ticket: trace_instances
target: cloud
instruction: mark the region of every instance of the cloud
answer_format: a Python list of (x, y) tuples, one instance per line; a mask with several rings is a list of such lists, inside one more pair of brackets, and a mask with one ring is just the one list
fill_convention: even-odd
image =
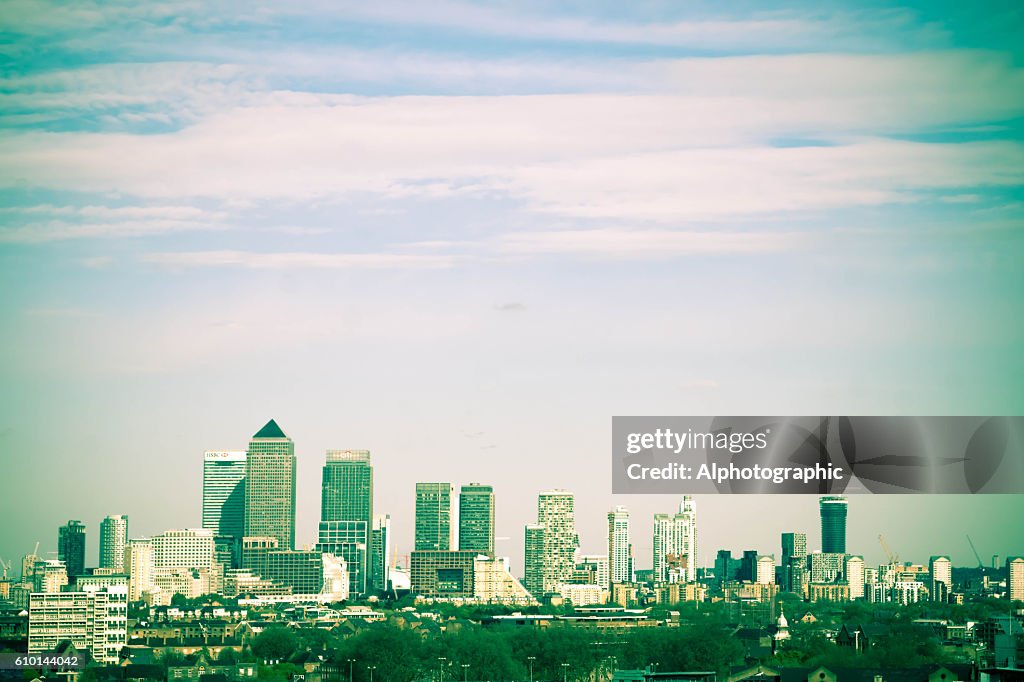
[[(914, 144), (885, 140), (887, 135), (998, 120), (1024, 111), (1024, 71), (986, 53), (944, 53), (936, 55), (858, 57), (817, 55), (680, 60), (658, 65), (665, 82), (663, 93), (445, 97), (364, 97), (288, 92), (253, 93), (241, 107), (213, 108), (184, 129), (153, 135), (24, 132), (0, 137), (0, 152), (8, 162), (0, 170), (0, 187), (41, 188), (87, 192), (120, 192), (169, 202), (208, 198), (220, 201), (339, 199), (364, 194), (386, 200), (507, 197), (524, 201), (535, 211), (582, 217), (628, 215), (660, 220), (865, 205), (914, 200), (906, 191), (1020, 183), (1021, 149), (1012, 143)], [(784, 136), (814, 137), (832, 146), (778, 148), (772, 141)]]
[(810, 237), (797, 233), (693, 231), (603, 229), (520, 232), (503, 236), (497, 240), (499, 250), (516, 254), (570, 254), (620, 260), (727, 254), (755, 254), (776, 252), (793, 249), (806, 243)]
[(29, 205), (20, 207), (11, 207), (3, 211), (6, 226), (0, 228), (0, 243), (35, 244), (77, 239), (102, 238), (132, 238), (172, 233), (228, 229), (225, 213), (187, 205), (147, 206), (121, 206), (115, 207), (96, 205), (75, 206)]
[(528, 309), (525, 304), (517, 302), (509, 302), (505, 303), (497, 304), (493, 307), (495, 311), (503, 313), (511, 313), (524, 312)]
[(380, 253), (320, 253), (302, 252), (262, 253), (247, 251), (225, 251), (212, 251), (146, 253), (140, 258), (143, 262), (170, 269), (239, 267), (251, 269), (346, 269), (447, 268), (453, 266), (457, 260), (454, 256)]

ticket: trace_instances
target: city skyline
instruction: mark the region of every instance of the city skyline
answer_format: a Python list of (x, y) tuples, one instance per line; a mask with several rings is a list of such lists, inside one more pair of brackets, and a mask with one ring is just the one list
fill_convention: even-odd
[[(578, 553), (582, 555), (607, 553), (608, 543), (608, 517), (616, 508), (624, 507), (631, 518), (640, 518), (636, 509), (649, 508), (652, 504), (656, 507), (648, 519), (652, 521), (659, 515), (672, 512), (671, 508), (664, 508), (666, 502), (674, 502), (677, 507), (684, 495), (618, 495), (613, 505), (599, 513), (602, 524), (600, 537), (588, 537), (581, 533), (581, 543)], [(741, 552), (754, 547), (759, 554), (769, 554), (781, 557), (778, 545), (779, 534), (796, 530), (783, 525), (776, 529), (763, 528), (756, 533), (758, 539), (754, 542), (730, 544), (729, 535), (723, 535), (721, 543), (715, 544), (714, 539), (702, 540), (697, 556), (697, 566), (710, 567), (714, 565), (713, 556), (718, 549), (726, 549)], [(803, 501), (804, 512), (813, 508), (816, 517), (803, 520), (804, 526), (795, 531), (807, 536), (807, 554), (821, 551), (826, 540), (819, 534), (814, 533), (815, 528), (822, 529), (826, 519), (835, 515), (822, 510), (832, 506), (829, 496), (786, 496), (771, 495), (759, 496), (765, 504), (778, 504), (791, 505), (795, 499)], [(885, 552), (877, 542), (878, 532), (884, 532), (890, 539), (890, 543), (901, 542), (900, 529), (896, 527), (883, 526), (874, 530), (861, 528), (860, 537), (871, 536), (866, 547), (851, 546), (847, 552), (865, 557), (868, 565), (881, 564), (885, 558)], [(327, 500), (326, 476), (332, 462), (362, 463), (369, 468), (370, 456), (368, 451), (327, 449), (321, 459), (320, 467), (325, 477), (324, 495), (318, 496), (321, 512)], [(926, 563), (928, 558), (937, 554), (957, 558), (952, 562), (958, 566), (969, 566), (977, 564), (969, 548), (965, 551), (947, 550), (926, 538), (918, 538), (918, 542), (923, 543), (924, 553), (919, 557), (904, 551), (899, 553), (907, 559)], [(535, 522), (528, 517), (523, 523), (505, 520), (498, 516), (499, 526), (518, 525), (520, 532), (519, 537), (506, 535), (499, 537), (504, 543), (504, 549), (499, 545), (496, 549), (496, 555), (512, 557), (514, 572), (521, 574), (525, 560), (521, 552), (515, 552), (515, 546), (523, 547), (522, 527)], [(648, 523), (635, 527), (629, 537), (631, 546), (646, 548), (646, 552), (636, 552), (640, 560), (635, 562), (635, 568), (644, 569), (653, 567), (647, 565), (650, 560), (653, 537)], [(912, 500), (925, 499), (927, 496), (896, 496), (853, 495), (840, 497), (838, 504), (845, 509), (853, 499), (863, 498), (863, 505), (859, 513), (865, 512), (869, 515), (876, 500), (885, 500), (892, 497), (899, 498), (908, 497)], [(413, 533), (409, 533), (407, 538), (392, 531), (388, 539), (393, 556), (407, 557), (414, 547)], [(417, 481), (417, 486), (426, 485), (432, 489), (439, 485), (447, 486), (450, 511), (448, 534), (459, 524), (456, 512), (457, 502), (453, 496), (460, 487), (452, 484), (426, 484)], [(992, 554), (999, 554), (1002, 560), (1020, 553), (1021, 549), (1014, 549), (1014, 539), (1011, 528), (1005, 549), (982, 554), (982, 562), (989, 566)], [(208, 467), (210, 451), (204, 451), (199, 459), (199, 471), (196, 482), (201, 500)], [(201, 524), (179, 524), (157, 529), (148, 534), (134, 532), (135, 524), (128, 538), (151, 537), (167, 530), (201, 528)], [(99, 565), (95, 562), (90, 563), (90, 556), (98, 556), (98, 548), (92, 548), (87, 540), (90, 536), (88, 524), (85, 524), (86, 551), (85, 566)], [(698, 514), (697, 535), (703, 536), (701, 529), (704, 524), (714, 525), (715, 519), (708, 519), (705, 514)], [(1005, 502), (1017, 500), (1008, 496), (971, 496), (981, 502), (987, 499)], [(717, 496), (699, 495), (693, 497), (700, 500), (725, 499), (725, 498), (742, 499), (743, 496)], [(415, 513), (411, 519), (399, 519), (398, 527), (406, 527), (411, 531), (415, 524)], [(275, 420), (271, 419), (266, 426), (275, 431), (273, 435), (285, 438)], [(310, 542), (297, 542), (296, 547), (312, 547), (318, 543), (315, 529)], [(391, 509), (373, 508), (373, 516), (385, 514), (395, 517)], [(844, 513), (842, 517), (840, 536), (847, 536), (849, 530)], [(372, 472), (369, 479), (359, 484), (372, 490), (375, 485)], [(911, 524), (905, 531), (912, 535), (920, 535), (920, 531)], [(96, 531), (92, 536), (97, 545), (100, 537), (99, 529), (101, 524), (96, 523)], [(964, 545), (968, 544), (966, 534), (984, 536), (970, 531), (965, 526)], [(40, 548), (41, 558), (46, 558), (46, 543), (41, 543)], [(297, 532), (305, 532), (305, 537), (309, 537), (309, 532), (299, 525)], [(857, 514), (853, 514), (853, 529), (858, 526)], [(299, 501), (306, 499), (301, 490), (296, 494)], [(592, 528), (596, 526), (588, 517), (586, 525)], [(535, 497), (544, 494), (544, 489), (534, 492)], [(485, 488), (497, 489), (495, 485), (484, 484)], [(303, 458), (296, 456), (297, 465)], [(956, 499), (960, 496), (940, 496)], [(576, 498), (572, 490), (566, 492)], [(294, 443), (289, 441), (289, 447), (294, 447)], [(200, 518), (203, 511), (200, 503)], [(459, 542), (453, 537), (456, 547)], [(479, 485), (475, 482), (466, 486)], [(18, 560), (20, 555), (11, 558)], [(816, 537), (818, 544), (813, 544)], [(640, 501), (639, 507), (634, 503)], [(367, 552), (366, 560), (370, 559)]]

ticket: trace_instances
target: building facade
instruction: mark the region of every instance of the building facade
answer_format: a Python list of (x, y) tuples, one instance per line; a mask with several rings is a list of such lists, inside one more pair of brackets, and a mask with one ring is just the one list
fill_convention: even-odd
[(448, 483), (416, 483), (415, 515), (415, 550), (451, 551), (452, 547), (452, 485)]
[(822, 541), (822, 553), (846, 553), (846, 531), (848, 500), (845, 496), (833, 495), (820, 497), (819, 503)]
[(391, 520), (390, 515), (375, 515), (373, 522), (370, 545), (368, 577), (371, 591), (384, 592), (391, 589), (390, 578), (391, 534)]
[(684, 582), (692, 582), (696, 580), (697, 559), (697, 542), (695, 501), (689, 496), (684, 496), (675, 514), (655, 514), (653, 536), (653, 560), (654, 580), (659, 583)]
[(929, 574), (930, 580), (929, 591), (931, 600), (936, 601), (947, 602), (952, 588), (952, 565), (949, 557), (943, 556), (931, 556), (929, 562)]
[(617, 506), (607, 514), (608, 526), (607, 542), (610, 572), (610, 579), (612, 583), (634, 583), (632, 546), (630, 536), (630, 521), (628, 508), (621, 506)]
[(155, 588), (154, 576), (155, 560), (155, 551), (152, 541), (147, 538), (137, 538), (128, 542), (125, 550), (124, 571), (129, 580), (128, 598), (131, 603), (142, 600), (146, 592), (152, 592)]
[(225, 536), (240, 539), (245, 534), (245, 487), (247, 460), (246, 451), (208, 451), (204, 453), (202, 507), (202, 527), (214, 531), (215, 536)]
[(461, 486), (459, 498), (459, 524), (458, 545), (460, 550), (473, 551), (493, 557), (495, 553), (495, 498), (492, 486), (475, 483)]
[(103, 568), (112, 568), (122, 570), (124, 562), (124, 554), (128, 531), (128, 517), (124, 515), (107, 516), (101, 523), (100, 531), (99, 566)]
[(244, 492), (244, 536), (276, 537), (281, 548), (289, 549), (294, 547), (295, 531), (295, 483), (296, 461), (293, 442), (280, 428), (272, 418), (250, 441), (247, 453)]
[(804, 591), (804, 587), (807, 582), (807, 538), (805, 533), (791, 532), (781, 534), (782, 558), (781, 566), (784, 579), (781, 586), (785, 591), (802, 595)]
[(95, 661), (105, 664), (117, 664), (119, 651), (127, 644), (127, 588), (122, 586), (103, 589), (94, 588), (78, 592), (63, 592), (51, 594), (35, 593), (30, 595), (28, 653), (35, 654), (51, 651), (62, 641), (69, 640), (77, 649), (87, 649)]
[(350, 579), (350, 593), (363, 595), (373, 587), (370, 560), (371, 535), (373, 520), (373, 470), (369, 450), (328, 450), (322, 474), (321, 519), (320, 549), (337, 555), (345, 559)]
[(86, 527), (79, 520), (70, 520), (66, 525), (59, 528), (58, 535), (58, 560), (65, 562), (68, 578), (74, 578), (85, 573), (85, 557)]
[[(573, 494), (563, 490), (551, 490), (540, 493), (538, 500), (538, 526), (543, 526), (540, 568), (540, 580), (533, 581), (541, 587), (540, 595), (557, 592), (559, 586), (569, 582), (575, 567), (576, 552), (579, 546), (579, 539), (576, 531)], [(537, 599), (541, 596), (531, 590)]]

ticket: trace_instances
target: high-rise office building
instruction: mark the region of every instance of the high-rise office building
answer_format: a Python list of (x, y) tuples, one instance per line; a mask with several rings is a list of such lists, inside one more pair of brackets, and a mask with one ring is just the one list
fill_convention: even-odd
[(544, 534), (544, 526), (539, 524), (532, 524), (525, 527), (525, 549), (524, 578), (523, 582), (528, 592), (538, 600), (544, 596), (543, 588)]
[(633, 565), (632, 548), (630, 537), (629, 510), (621, 504), (608, 513), (608, 552), (610, 572), (610, 579), (612, 583), (633, 583)]
[(129, 578), (128, 598), (130, 602), (135, 602), (143, 599), (145, 593), (153, 590), (155, 586), (154, 578), (155, 555), (152, 541), (147, 538), (137, 538), (128, 542), (125, 550), (124, 567), (124, 572)]
[(661, 583), (684, 582), (692, 582), (696, 581), (697, 557), (696, 512), (694, 500), (689, 496), (684, 496), (675, 514), (655, 514), (654, 519), (653, 544), (653, 560), (654, 580)]
[(203, 473), (202, 528), (213, 530), (215, 535), (240, 539), (245, 534), (245, 501), (246, 451), (208, 451), (204, 453)]
[(804, 585), (807, 581), (807, 538), (805, 533), (791, 532), (781, 534), (782, 556), (781, 568), (784, 579), (781, 587), (786, 591), (802, 595), (804, 591)]
[(474, 551), (494, 557), (495, 498), (492, 486), (475, 483), (461, 486), (459, 501), (459, 528), (458, 545), (460, 550)]
[(842, 554), (846, 552), (846, 528), (848, 500), (844, 495), (822, 496), (819, 501), (822, 539), (822, 552), (828, 554)]
[(425, 550), (450, 551), (452, 547), (452, 485), (448, 483), (416, 483), (415, 519), (415, 550)]
[(347, 575), (349, 580), (349, 593), (353, 595), (364, 595), (370, 587), (368, 571), (370, 567), (369, 554), (370, 550), (369, 541), (370, 533), (367, 529), (367, 521), (321, 521), (318, 530), (318, 542), (315, 548), (321, 552), (332, 554), (345, 562)]
[(99, 567), (104, 568), (115, 568), (119, 570), (123, 568), (125, 547), (127, 539), (128, 525), (128, 517), (124, 515), (106, 516), (101, 523), (100, 532)]
[(68, 577), (72, 579), (85, 574), (85, 555), (86, 527), (79, 520), (70, 520), (66, 525), (59, 528), (58, 537), (58, 559), (65, 562)]
[(575, 528), (574, 497), (572, 493), (562, 490), (551, 490), (540, 493), (538, 500), (538, 526), (542, 527), (541, 577), (539, 581), (534, 577), (526, 576), (541, 587), (539, 594), (531, 590), (532, 595), (539, 599), (545, 594), (558, 592), (561, 585), (569, 583), (575, 568), (575, 556), (580, 542)]
[(296, 462), (293, 442), (280, 428), (272, 418), (251, 440), (247, 451), (244, 493), (245, 505), (244, 536), (277, 537), (281, 548), (289, 549), (294, 547), (295, 535), (295, 484)]
[(588, 579), (588, 583), (596, 585), (605, 591), (610, 589), (610, 580), (609, 559), (607, 555), (580, 555), (573, 573), (584, 575), (593, 579)]
[(370, 562), (370, 552), (373, 517), (373, 471), (369, 450), (328, 450), (322, 473), (321, 522), (318, 549), (345, 559), (350, 582), (349, 589), (352, 595), (361, 595), (373, 587)]
[(945, 556), (931, 556), (929, 562), (929, 567), (930, 581), (929, 590), (932, 601), (948, 602), (952, 586), (952, 571), (951, 560)]
[(371, 530), (371, 536), (369, 558), (370, 565), (368, 578), (370, 582), (370, 587), (375, 591), (382, 592), (390, 590), (390, 564), (391, 520), (389, 515), (376, 515), (373, 520), (373, 526)]

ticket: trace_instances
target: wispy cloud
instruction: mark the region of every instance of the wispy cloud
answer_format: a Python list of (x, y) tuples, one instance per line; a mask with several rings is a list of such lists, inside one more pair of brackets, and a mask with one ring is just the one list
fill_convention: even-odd
[(796, 233), (753, 232), (745, 233), (710, 231), (629, 230), (606, 228), (518, 233), (501, 237), (498, 248), (510, 253), (531, 254), (569, 254), (614, 259), (654, 259), (686, 256), (736, 254), (761, 254), (789, 250), (808, 243), (808, 235)]
[(164, 234), (228, 229), (225, 213), (184, 205), (162, 206), (119, 206), (115, 207), (96, 205), (74, 206), (31, 205), (22, 207), (12, 207), (3, 211), (5, 225), (0, 228), (0, 243), (37, 244), (68, 240), (98, 238), (103, 239), (144, 237)]
[(215, 251), (145, 253), (141, 258), (143, 262), (170, 269), (239, 267), (253, 269), (354, 269), (429, 268), (447, 268), (453, 266), (457, 260), (454, 256), (381, 253), (322, 253), (300, 252), (264, 253), (245, 251), (226, 251)]

